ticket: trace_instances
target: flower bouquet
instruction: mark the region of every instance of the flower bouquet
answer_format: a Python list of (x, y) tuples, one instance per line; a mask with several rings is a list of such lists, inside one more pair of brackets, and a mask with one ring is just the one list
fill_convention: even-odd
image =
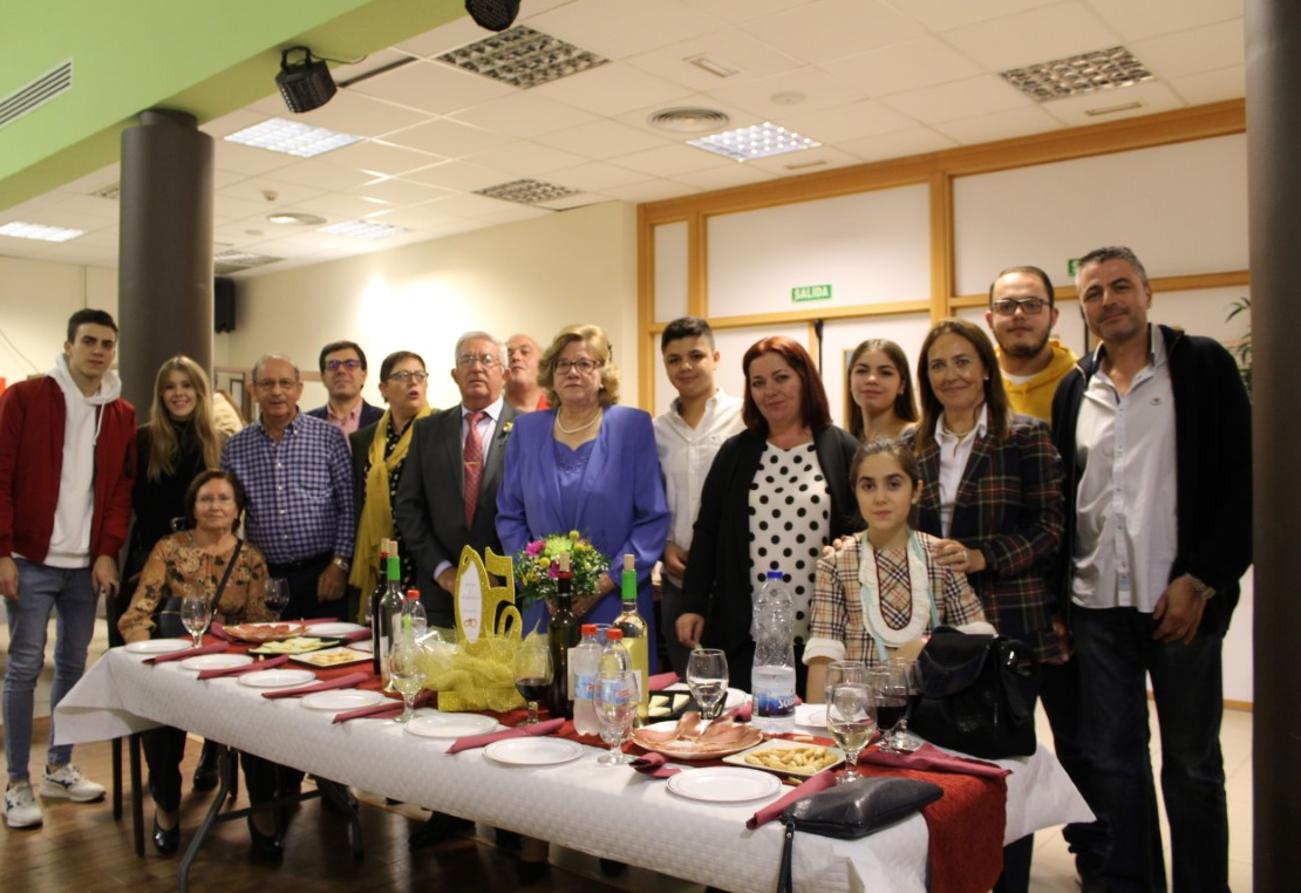
[(606, 557), (575, 529), (565, 534), (553, 534), (529, 542), (514, 557), (514, 564), (519, 606), (522, 612), (541, 598), (553, 603), (556, 594), (560, 554), (569, 554), (575, 595), (593, 594), (598, 591), (601, 576), (609, 567)]

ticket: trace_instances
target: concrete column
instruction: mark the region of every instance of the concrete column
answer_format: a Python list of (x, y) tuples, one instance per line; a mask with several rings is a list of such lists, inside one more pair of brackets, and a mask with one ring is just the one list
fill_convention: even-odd
[(1301, 633), (1301, 550), (1295, 546), (1301, 527), (1301, 473), (1296, 446), (1301, 440), (1301, 413), (1297, 413), (1296, 387), (1301, 378), (1301, 356), (1296, 340), (1297, 272), (1295, 265), (1297, 221), (1301, 215), (1301, 8), (1296, 0), (1246, 0), (1246, 26), (1248, 170), (1253, 353), (1254, 546), (1254, 889), (1265, 891), (1295, 889), (1301, 874), (1301, 694), (1301, 665), (1298, 661), (1298, 638)]
[(141, 113), (138, 125), (122, 133), (121, 164), (119, 279), (120, 370), (123, 381), (123, 395), (136, 406), (139, 420), (147, 421), (156, 372), (164, 360), (176, 354), (187, 354), (206, 370), (212, 367), (213, 312), (212, 210), (213, 204), (213, 139), (198, 130), (195, 117), (181, 112), (151, 110)]

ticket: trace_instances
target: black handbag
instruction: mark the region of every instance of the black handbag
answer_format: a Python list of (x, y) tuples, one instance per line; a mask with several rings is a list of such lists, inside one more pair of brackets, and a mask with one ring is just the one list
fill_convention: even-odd
[[(153, 638), (184, 638), (190, 636), (181, 619), (182, 596), (172, 594), (169, 585), (167, 598), (163, 600), (155, 618)], [(244, 541), (237, 537), (234, 549), (213, 596), (213, 611), (215, 612), (241, 550)]]
[(857, 839), (911, 815), (926, 805), (943, 796), (943, 790), (935, 784), (913, 779), (885, 777), (862, 777), (850, 783), (839, 784), (793, 803), (782, 812), (780, 819), (784, 826), (783, 850), (777, 892), (793, 893), (792, 868), (791, 864), (794, 835), (796, 830), (843, 839)]
[(940, 626), (934, 632), (916, 661), (920, 696), (915, 699), (908, 720), (909, 728), (932, 743), (986, 759), (1033, 755), (1036, 749), (1034, 706), (1038, 691), (1038, 665), (1028, 645), (999, 636), (962, 633)]

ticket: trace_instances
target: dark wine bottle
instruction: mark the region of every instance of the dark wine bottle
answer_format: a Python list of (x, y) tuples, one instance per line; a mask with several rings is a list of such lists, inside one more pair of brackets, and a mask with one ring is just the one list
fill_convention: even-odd
[(572, 718), (572, 702), (570, 697), (568, 661), (570, 648), (577, 646), (581, 638), (581, 622), (572, 609), (572, 594), (573, 576), (570, 570), (569, 555), (563, 554), (559, 558), (560, 568), (557, 579), (556, 609), (549, 622), (548, 635), (553, 671), (549, 709), (553, 717)]

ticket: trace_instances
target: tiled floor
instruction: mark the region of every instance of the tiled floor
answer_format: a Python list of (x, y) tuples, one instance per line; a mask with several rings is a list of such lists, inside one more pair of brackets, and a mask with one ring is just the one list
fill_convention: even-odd
[[(1241, 893), (1252, 890), (1252, 768), (1251, 761), (1252, 715), (1243, 711), (1227, 710), (1224, 715), (1221, 738), (1225, 762), (1230, 830), (1230, 881), (1232, 889)], [(1054, 829), (1037, 834), (1031, 889), (1050, 893), (1073, 893), (1078, 890), (1073, 862), (1059, 831)], [(37, 692), (36, 715), (48, 715), (48, 692), (52, 672), (47, 658), (47, 667)], [(105, 626), (102, 620), (97, 623), (96, 635), (91, 645), (88, 665), (98, 659), (108, 647)], [(1160, 760), (1159, 735), (1154, 709), (1150, 716), (1154, 768), (1159, 773)], [(1041, 711), (1039, 715), (1039, 734), (1045, 743), (1051, 745), (1051, 733)], [(1162, 821), (1167, 860), (1169, 856), (1169, 836), (1162, 807)], [(679, 884), (668, 882), (654, 887), (660, 890), (677, 889)], [(565, 865), (565, 855), (553, 853), (552, 860)], [(639, 872), (637, 886), (645, 885), (647, 878)], [(52, 650), (54, 630), (51, 625), (49, 642)], [(7, 644), (7, 629), (3, 641)]]

